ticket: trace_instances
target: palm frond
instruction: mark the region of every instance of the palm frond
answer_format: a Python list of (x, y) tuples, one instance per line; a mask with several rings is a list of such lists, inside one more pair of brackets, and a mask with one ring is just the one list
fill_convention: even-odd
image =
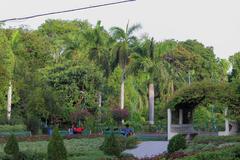
[(132, 25), (129, 29), (128, 27), (127, 34), (129, 36), (130, 36), (135, 32), (141, 29), (142, 28), (141, 24), (136, 24)]
[(113, 27), (110, 29), (110, 33), (112, 34), (113, 39), (117, 40), (121, 40), (125, 39), (126, 35), (125, 37), (125, 33), (124, 30), (118, 27)]

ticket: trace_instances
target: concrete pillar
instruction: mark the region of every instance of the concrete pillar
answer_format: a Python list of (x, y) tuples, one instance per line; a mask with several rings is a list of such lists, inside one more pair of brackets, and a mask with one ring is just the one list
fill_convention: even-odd
[(183, 110), (181, 109), (179, 109), (179, 125), (182, 125), (183, 123)]
[(171, 109), (167, 109), (167, 113), (168, 123), (167, 122), (168, 126), (168, 141), (171, 137), (171, 126), (172, 120)]

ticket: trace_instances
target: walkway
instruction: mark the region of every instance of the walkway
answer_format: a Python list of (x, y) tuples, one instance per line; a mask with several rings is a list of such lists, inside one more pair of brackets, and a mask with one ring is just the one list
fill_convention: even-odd
[(151, 157), (158, 155), (166, 151), (167, 151), (168, 141), (146, 141), (148, 142), (143, 142), (138, 145), (137, 148), (133, 149), (131, 149), (124, 151), (124, 153), (128, 153), (134, 155), (134, 157), (138, 158)]

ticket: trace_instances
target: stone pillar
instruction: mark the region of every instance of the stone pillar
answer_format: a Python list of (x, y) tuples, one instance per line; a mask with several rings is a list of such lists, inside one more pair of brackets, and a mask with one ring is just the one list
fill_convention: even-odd
[(183, 109), (179, 109), (179, 125), (182, 125), (183, 123)]
[(168, 129), (167, 127), (168, 131), (168, 140), (171, 139), (171, 126), (172, 120), (171, 109), (167, 109), (167, 115), (168, 121), (167, 125), (168, 123)]

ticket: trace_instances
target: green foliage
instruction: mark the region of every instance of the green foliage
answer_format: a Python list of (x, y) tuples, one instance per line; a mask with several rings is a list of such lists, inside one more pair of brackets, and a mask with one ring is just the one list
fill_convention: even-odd
[(240, 146), (238, 145), (237, 145), (233, 147), (230, 147), (214, 151), (215, 150), (211, 151), (202, 152), (193, 156), (191, 156), (184, 158), (179, 158), (182, 160), (236, 160), (240, 159), (240, 155), (239, 152)]
[(195, 109), (193, 115), (193, 120), (194, 128), (198, 130), (202, 130), (203, 131), (211, 129), (211, 113), (207, 110), (208, 109), (202, 106), (197, 106), (199, 107)]
[(32, 134), (35, 135), (39, 133), (40, 126), (41, 126), (39, 118), (34, 116), (30, 116), (26, 121), (27, 130), (30, 131), (31, 131)]
[(0, 109), (4, 109), (1, 107), (6, 106), (6, 95), (9, 84), (10, 81), (12, 80), (14, 67), (15, 63), (15, 58), (12, 50), (10, 41), (8, 40), (6, 35), (5, 34), (1, 29), (0, 32), (0, 70), (0, 85), (1, 83), (0, 92)]
[[(237, 83), (239, 54), (237, 53), (229, 59), (234, 67), (230, 77), (231, 85), (226, 82), (229, 68), (229, 61), (217, 58), (214, 54), (212, 47), (207, 47), (195, 40), (178, 41), (174, 40), (167, 40), (159, 42), (147, 36), (136, 38), (135, 33), (142, 27), (138, 24), (131, 26), (127, 24), (126, 28), (112, 27), (108, 32), (103, 26), (99, 20), (96, 25), (92, 25), (85, 21), (75, 20), (71, 21), (57, 20), (48, 20), (36, 30), (21, 28), (1, 28), (0, 33), (0, 105), (1, 113), (5, 116), (7, 98), (6, 96), (10, 80), (13, 86), (13, 97), (12, 118), (20, 117), (26, 121), (30, 115), (51, 123), (59, 121), (69, 121), (71, 114), (86, 108), (94, 117), (98, 111), (100, 92), (102, 99), (102, 108), (106, 108), (106, 112), (100, 119), (97, 115), (95, 120), (106, 126), (113, 125), (114, 121), (110, 118), (113, 107), (119, 106), (120, 88), (121, 83), (125, 83), (125, 90), (124, 95), (125, 99), (124, 106), (129, 112), (128, 120), (136, 130), (141, 130), (148, 117), (148, 83), (154, 84), (155, 99), (155, 120), (162, 122), (161, 128), (166, 128), (166, 104), (170, 107), (204, 105), (213, 104), (219, 107), (229, 107), (229, 111), (236, 114), (234, 118), (238, 117), (240, 101), (239, 86), (232, 83)], [(217, 125), (222, 121), (223, 117), (219, 111), (215, 114)], [(191, 86), (185, 87), (188, 82)], [(203, 80), (206, 82), (198, 82)]]
[(120, 156), (120, 154), (122, 151), (121, 145), (117, 139), (117, 138), (113, 133), (109, 136), (106, 136), (104, 140), (103, 145), (99, 148), (104, 151), (105, 154), (110, 155), (114, 155), (118, 157)]
[(0, 125), (0, 132), (15, 132), (22, 131), (26, 131), (26, 129), (27, 129), (25, 125), (20, 124), (18, 125)]
[(63, 139), (59, 133), (57, 128), (56, 127), (53, 131), (53, 133), (48, 145), (48, 150), (47, 154), (48, 156), (48, 160), (66, 160), (67, 158), (67, 153), (66, 149), (64, 145)]
[(195, 144), (209, 144), (207, 143), (218, 144), (228, 143), (235, 142), (240, 142), (240, 136), (236, 135), (237, 136), (196, 136), (193, 140), (192, 142)]
[(18, 143), (15, 136), (13, 135), (11, 135), (8, 139), (7, 143), (4, 148), (4, 152), (7, 154), (14, 156), (14, 157), (18, 155), (19, 153), (19, 148)]
[[(68, 155), (68, 160), (80, 160), (78, 159), (90, 160), (99, 159), (99, 157), (104, 158), (113, 158), (110, 156), (108, 156), (104, 154), (100, 149), (99, 151), (99, 146), (103, 143), (104, 139), (101, 137), (99, 138), (84, 138), (76, 139), (64, 140), (64, 143), (66, 147)], [(43, 160), (41, 157), (44, 157), (44, 160), (45, 160), (47, 159), (47, 149), (48, 141), (40, 141), (30, 142), (24, 141), (26, 142), (19, 142), (20, 151), (25, 155), (28, 157), (32, 157), (33, 158), (29, 160)], [(5, 144), (0, 144), (0, 159), (2, 160), (6, 155), (3, 150)], [(8, 156), (8, 157), (12, 158), (9, 156)]]
[(171, 138), (170, 142), (169, 140), (168, 148), (167, 148), (169, 153), (172, 153), (181, 149), (185, 149), (186, 147), (186, 140), (184, 136), (179, 134)]
[(189, 86), (186, 86), (177, 91), (174, 96), (172, 96), (170, 100), (167, 105), (167, 106), (171, 108), (175, 108), (183, 106), (194, 107), (198, 105), (219, 104), (226, 107), (226, 106), (234, 108), (238, 106), (238, 97), (227, 83), (217, 83), (210, 81), (203, 81), (199, 82), (196, 82)]
[(137, 137), (133, 136), (129, 136), (128, 138), (127, 136), (126, 145), (126, 149), (130, 149), (135, 148), (138, 143), (138, 141)]
[(111, 155), (120, 156), (121, 152), (127, 149), (131, 149), (136, 147), (138, 142), (137, 137), (133, 136), (128, 137), (116, 135), (112, 132), (109, 136), (105, 136), (104, 142), (103, 143), (100, 147), (100, 149), (104, 151), (105, 154)]

